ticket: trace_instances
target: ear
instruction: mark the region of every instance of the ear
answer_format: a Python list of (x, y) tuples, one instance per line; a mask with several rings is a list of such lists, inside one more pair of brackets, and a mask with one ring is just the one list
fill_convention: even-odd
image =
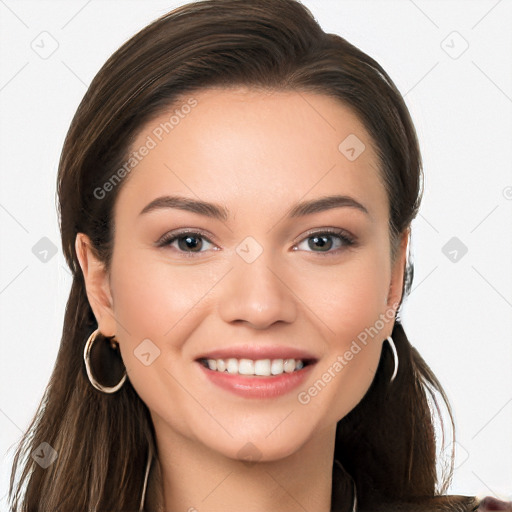
[(393, 263), (392, 269), (390, 286), (388, 294), (387, 303), (388, 308), (396, 309), (402, 298), (403, 288), (405, 273), (405, 266), (407, 259), (408, 244), (410, 235), (410, 228), (406, 228), (401, 236), (395, 259)]
[(89, 303), (93, 311), (101, 333), (104, 337), (114, 336), (116, 331), (116, 322), (113, 307), (113, 303), (108, 274), (103, 263), (97, 259), (93, 251), (91, 242), (88, 236), (82, 233), (78, 233), (75, 240), (75, 249), (84, 277), (87, 295)]

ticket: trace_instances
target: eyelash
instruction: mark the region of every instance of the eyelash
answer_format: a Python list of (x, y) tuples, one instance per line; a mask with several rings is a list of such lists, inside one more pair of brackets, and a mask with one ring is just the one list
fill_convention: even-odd
[[(304, 252), (317, 253), (323, 257), (327, 257), (339, 254), (340, 251), (346, 248), (356, 245), (356, 239), (343, 230), (334, 228), (325, 228), (327, 229), (314, 231), (307, 233), (306, 237), (301, 239), (295, 246), (315, 236), (328, 235), (337, 237), (342, 241), (342, 246), (334, 250), (330, 250), (326, 252), (314, 251), (306, 251)], [(172, 232), (165, 235), (157, 242), (157, 247), (164, 247), (169, 246), (177, 240), (186, 237), (186, 235), (191, 235), (196, 238), (204, 239), (213, 244), (206, 235), (205, 233), (200, 231), (190, 231)], [(205, 251), (196, 252), (190, 251), (183, 251), (176, 249), (180, 253), (185, 254), (189, 257), (194, 257), (195, 254), (200, 254)]]

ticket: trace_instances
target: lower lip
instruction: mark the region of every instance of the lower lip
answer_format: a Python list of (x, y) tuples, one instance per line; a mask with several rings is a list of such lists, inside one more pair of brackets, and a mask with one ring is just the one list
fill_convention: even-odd
[(202, 364), (197, 363), (208, 379), (217, 386), (239, 396), (246, 398), (255, 398), (259, 399), (274, 398), (285, 394), (300, 386), (308, 376), (314, 364), (309, 364), (300, 370), (289, 373), (284, 373), (278, 376), (245, 376), (237, 374), (230, 374), (226, 372), (220, 372), (207, 368)]

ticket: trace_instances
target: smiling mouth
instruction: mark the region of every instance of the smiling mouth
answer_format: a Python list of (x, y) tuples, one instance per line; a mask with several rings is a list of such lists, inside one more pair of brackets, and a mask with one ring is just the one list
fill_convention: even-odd
[(256, 360), (231, 358), (223, 359), (211, 359), (201, 358), (196, 360), (205, 367), (212, 371), (216, 372), (241, 376), (256, 377), (254, 376), (269, 377), (279, 376), (285, 374), (295, 373), (310, 365), (314, 364), (317, 360), (309, 359), (260, 359)]

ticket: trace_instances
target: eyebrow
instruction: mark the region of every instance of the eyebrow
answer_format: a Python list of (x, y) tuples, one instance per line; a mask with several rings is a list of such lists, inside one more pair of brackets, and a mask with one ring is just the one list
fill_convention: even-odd
[[(139, 214), (139, 216), (155, 210), (166, 209), (178, 209), (217, 219), (223, 221), (227, 221), (229, 217), (229, 210), (220, 205), (190, 198), (179, 196), (162, 196), (155, 199), (145, 206)], [(321, 212), (332, 209), (342, 207), (348, 207), (357, 209), (369, 215), (367, 208), (352, 197), (344, 195), (331, 195), (298, 203), (288, 210), (286, 215), (291, 218), (299, 217)]]

